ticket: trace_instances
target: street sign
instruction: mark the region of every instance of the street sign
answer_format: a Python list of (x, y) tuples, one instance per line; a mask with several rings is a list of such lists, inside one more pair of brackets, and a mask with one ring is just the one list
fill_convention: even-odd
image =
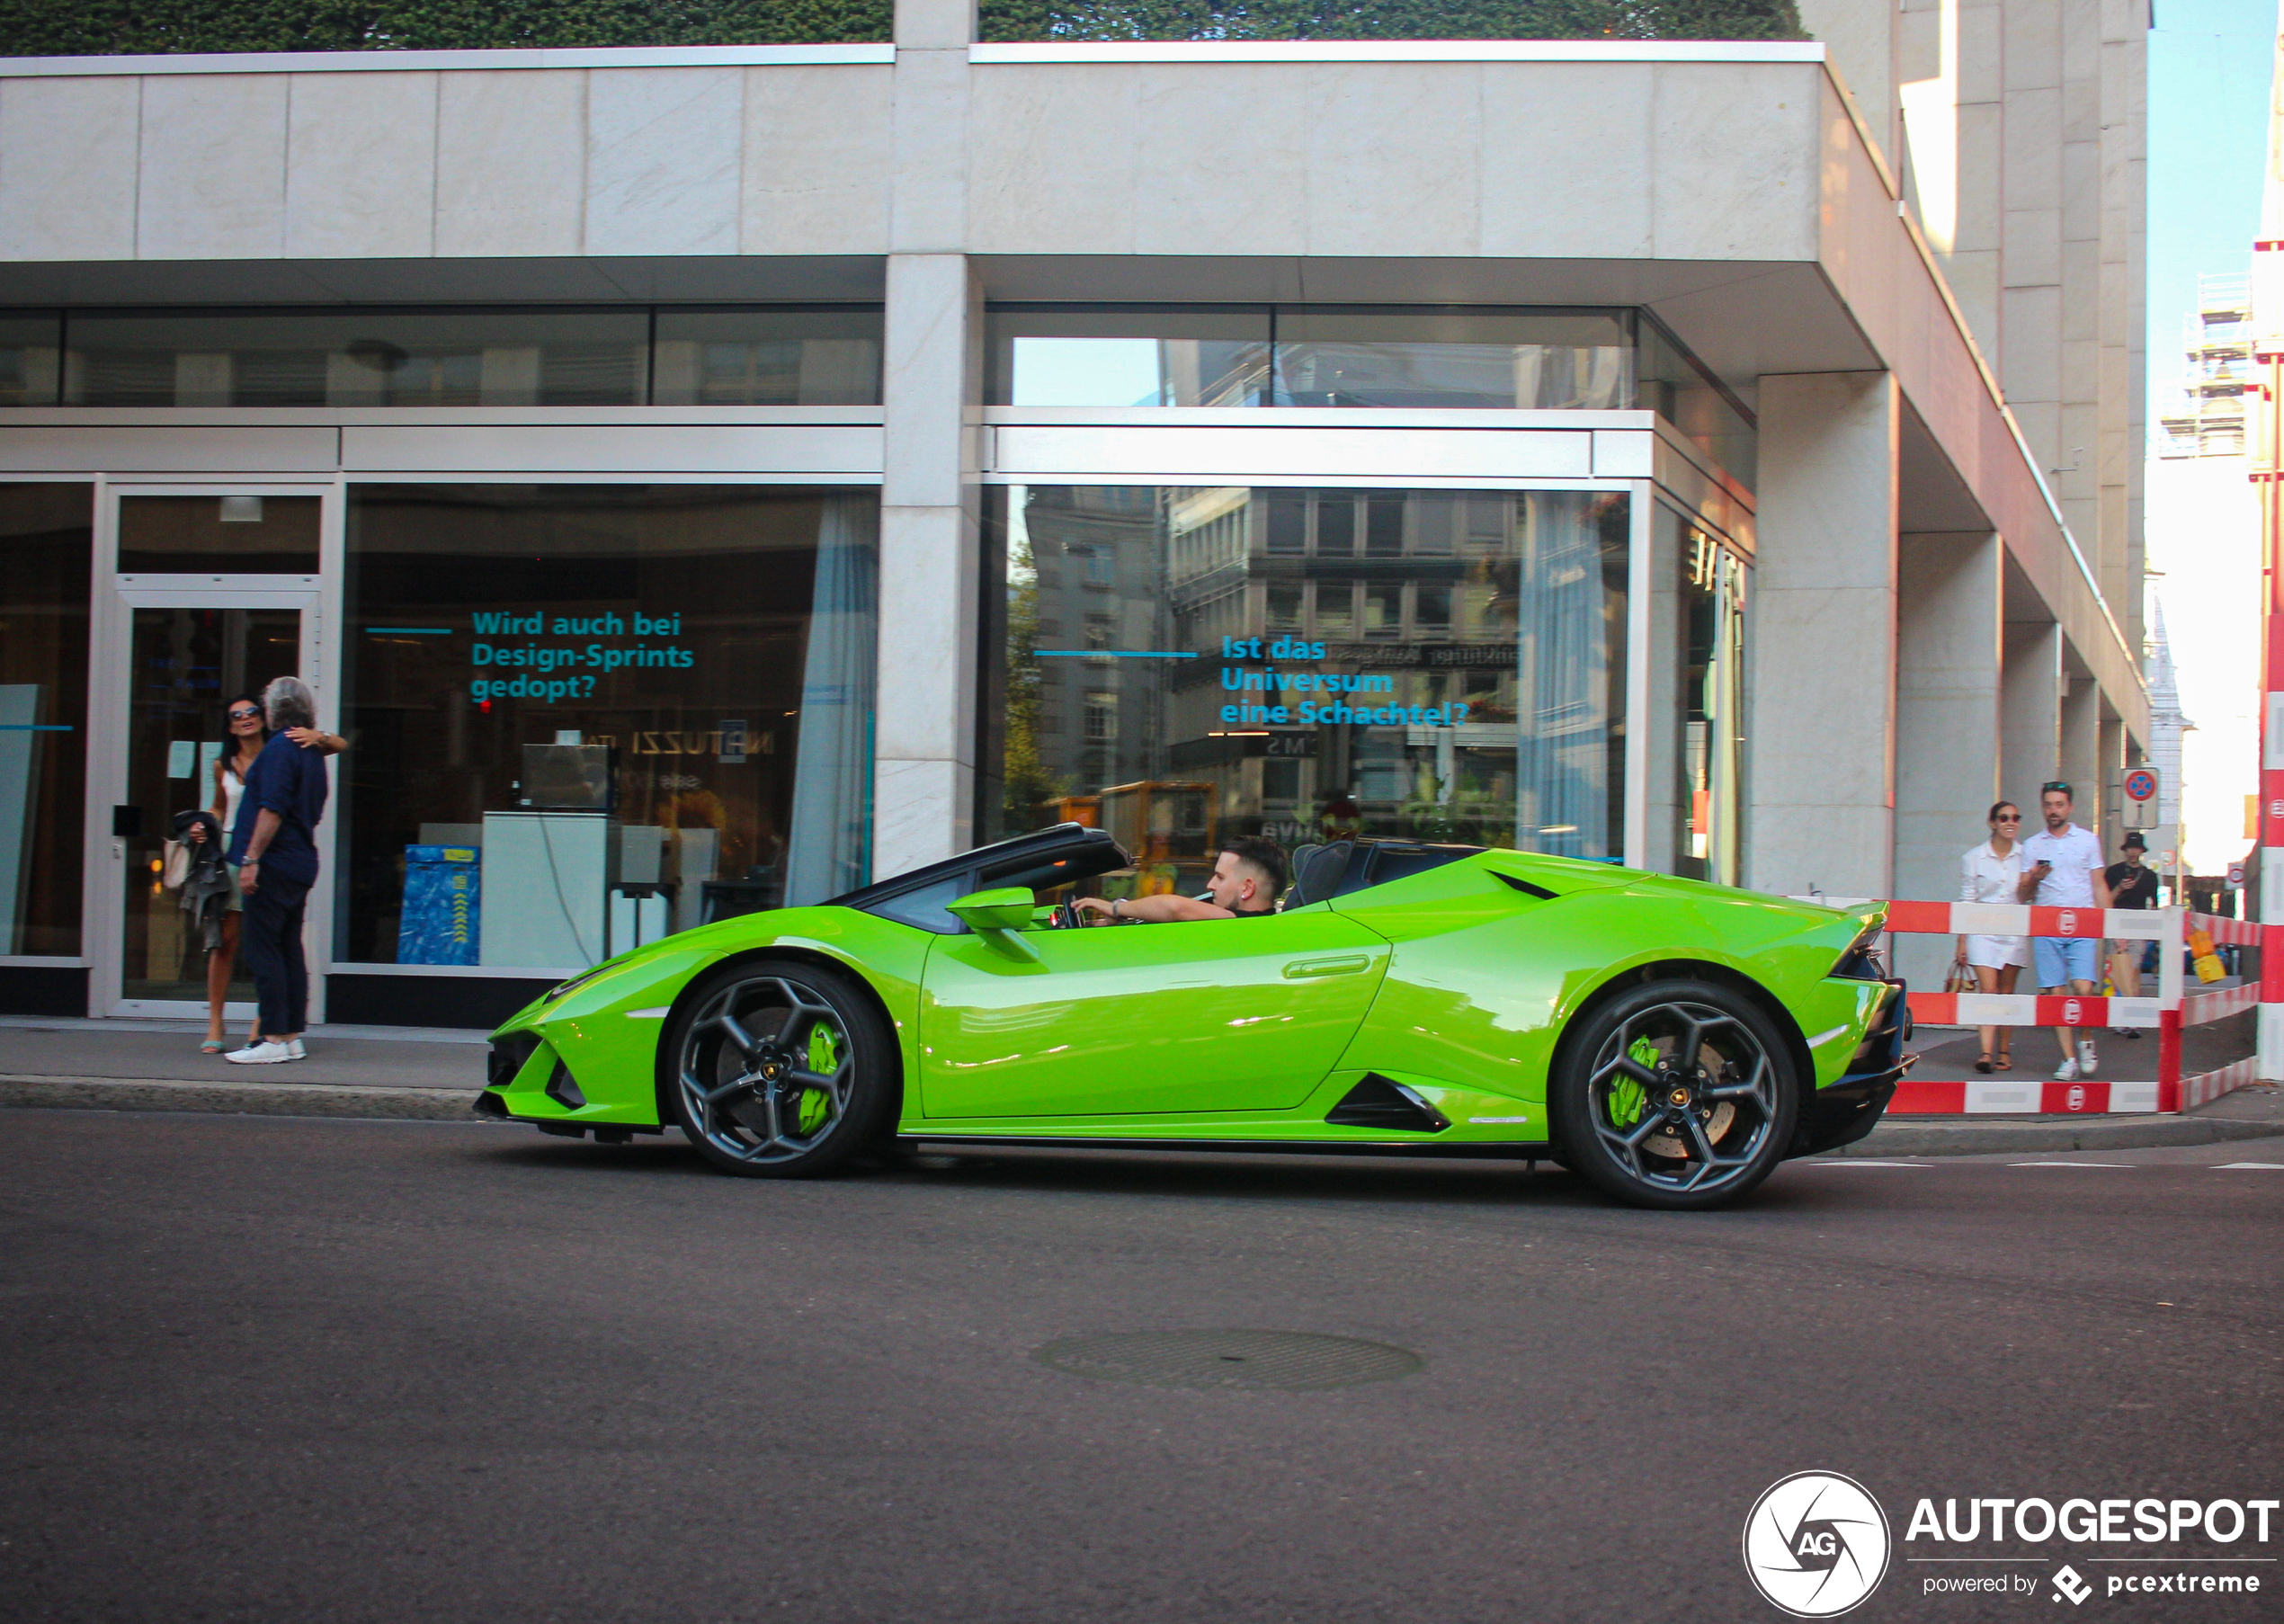
[(2159, 782), (2158, 774), (2154, 769), (2144, 767), (2129, 771), (2123, 779), (2124, 827), (2146, 831), (2156, 826)]
[(2231, 890), (2242, 890), (2244, 884), (2245, 874), (2244, 862), (2231, 862), (2227, 867), (2226, 874), (2226, 888)]

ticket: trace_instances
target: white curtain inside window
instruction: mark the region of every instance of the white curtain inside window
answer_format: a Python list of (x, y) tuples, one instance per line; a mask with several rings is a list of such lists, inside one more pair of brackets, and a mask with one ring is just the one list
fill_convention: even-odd
[(878, 558), (878, 504), (870, 495), (830, 497), (823, 505), (801, 699), (785, 895), (787, 906), (811, 905), (862, 885), (870, 879)]

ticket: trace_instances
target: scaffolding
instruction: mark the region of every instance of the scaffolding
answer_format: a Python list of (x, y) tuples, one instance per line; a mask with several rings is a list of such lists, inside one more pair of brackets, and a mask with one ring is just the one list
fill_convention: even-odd
[(2251, 381), (2253, 354), (2249, 275), (2241, 273), (2199, 276), (2198, 311), (2184, 321), (2184, 370), (2172, 408), (2161, 415), (2158, 455), (2166, 460), (2244, 456), (2245, 449), (2245, 395)]

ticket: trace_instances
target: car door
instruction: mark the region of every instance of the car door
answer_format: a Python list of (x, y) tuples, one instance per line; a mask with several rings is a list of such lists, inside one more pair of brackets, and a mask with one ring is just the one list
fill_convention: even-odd
[(923, 1111), (930, 1119), (1262, 1111), (1296, 1106), (1334, 1066), (1362, 1021), (1387, 964), (1389, 944), (1374, 931), (1317, 906), (1264, 917), (1020, 932), (1017, 949), (982, 934), (942, 936), (932, 946), (924, 975), (921, 1023)]

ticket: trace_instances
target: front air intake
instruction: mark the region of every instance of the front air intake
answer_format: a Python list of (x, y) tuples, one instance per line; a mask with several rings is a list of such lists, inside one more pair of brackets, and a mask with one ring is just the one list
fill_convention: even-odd
[(1439, 1132), (1450, 1126), (1450, 1120), (1412, 1088), (1376, 1073), (1368, 1073), (1324, 1119), (1331, 1125), (1429, 1133)]

